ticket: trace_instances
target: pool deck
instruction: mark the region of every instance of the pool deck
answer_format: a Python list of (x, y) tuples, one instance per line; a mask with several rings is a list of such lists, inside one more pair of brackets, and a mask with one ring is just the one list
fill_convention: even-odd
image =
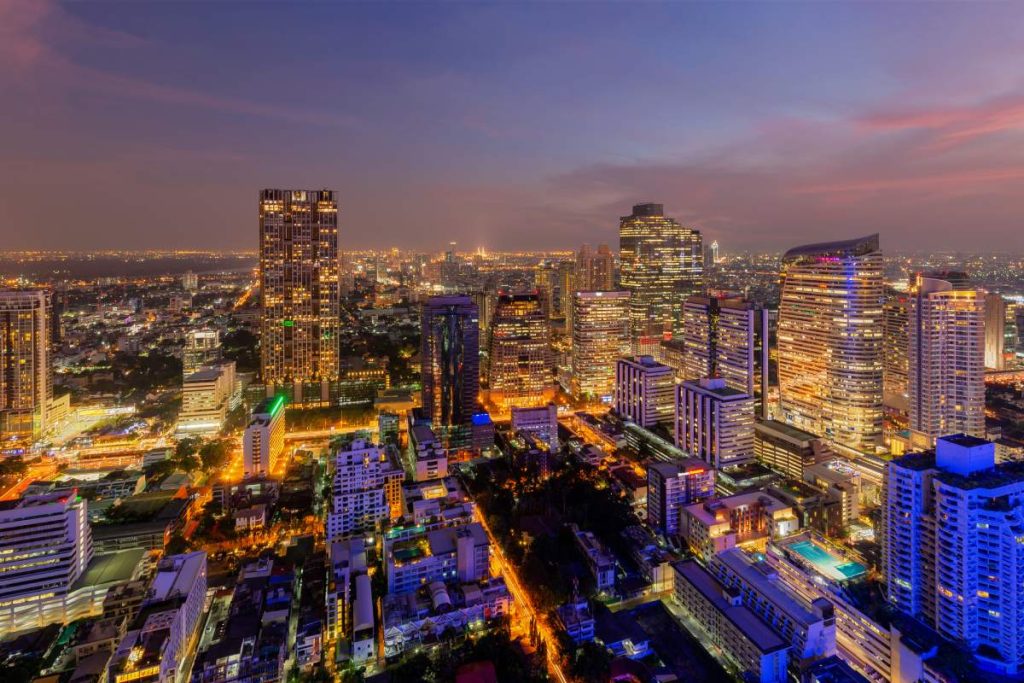
[(783, 546), (798, 555), (809, 563), (820, 573), (824, 576), (835, 581), (845, 581), (857, 578), (866, 573), (866, 567), (858, 562), (848, 561), (809, 539), (803, 539)]

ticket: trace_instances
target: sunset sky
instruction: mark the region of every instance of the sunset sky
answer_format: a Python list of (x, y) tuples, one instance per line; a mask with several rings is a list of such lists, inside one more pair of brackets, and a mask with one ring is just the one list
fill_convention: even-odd
[(1024, 250), (1024, 4), (964, 3), (443, 3), (52, 3), (35, 0), (0, 0), (0, 243), (4, 249), (176, 248), (256, 248), (258, 190), (263, 187), (333, 188), (340, 193), (342, 248), (397, 246), (437, 251), (453, 239), (464, 249), (576, 247), (583, 242), (617, 244), (617, 222), (636, 202), (653, 201), (729, 249), (785, 249), (796, 244), (881, 232), (883, 249)]

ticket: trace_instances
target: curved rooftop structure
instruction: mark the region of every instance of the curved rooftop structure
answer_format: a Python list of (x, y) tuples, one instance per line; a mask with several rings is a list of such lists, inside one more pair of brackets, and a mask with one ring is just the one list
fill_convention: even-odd
[(844, 257), (865, 255), (879, 250), (879, 234), (875, 233), (867, 236), (848, 240), (818, 243), (799, 246), (788, 250), (783, 257), (783, 261), (789, 261), (804, 257), (821, 256)]

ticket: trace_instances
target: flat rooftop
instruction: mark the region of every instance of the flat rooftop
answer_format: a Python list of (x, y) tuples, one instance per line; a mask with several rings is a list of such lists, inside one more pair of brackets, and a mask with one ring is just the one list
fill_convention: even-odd
[(90, 562), (85, 571), (75, 584), (74, 589), (128, 581), (132, 580), (139, 565), (147, 551), (142, 548), (132, 548), (116, 552), (95, 555)]

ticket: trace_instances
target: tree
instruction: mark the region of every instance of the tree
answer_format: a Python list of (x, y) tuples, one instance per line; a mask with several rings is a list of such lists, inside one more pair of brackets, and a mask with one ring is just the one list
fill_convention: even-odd
[(592, 642), (586, 642), (576, 652), (570, 663), (570, 671), (577, 678), (583, 681), (592, 681), (607, 680), (610, 672), (612, 657), (605, 647)]
[(203, 470), (209, 472), (220, 469), (228, 462), (228, 443), (224, 440), (216, 440), (205, 444), (199, 449), (199, 454)]
[(202, 441), (197, 437), (188, 437), (177, 442), (175, 449), (174, 457), (179, 460), (196, 453)]

